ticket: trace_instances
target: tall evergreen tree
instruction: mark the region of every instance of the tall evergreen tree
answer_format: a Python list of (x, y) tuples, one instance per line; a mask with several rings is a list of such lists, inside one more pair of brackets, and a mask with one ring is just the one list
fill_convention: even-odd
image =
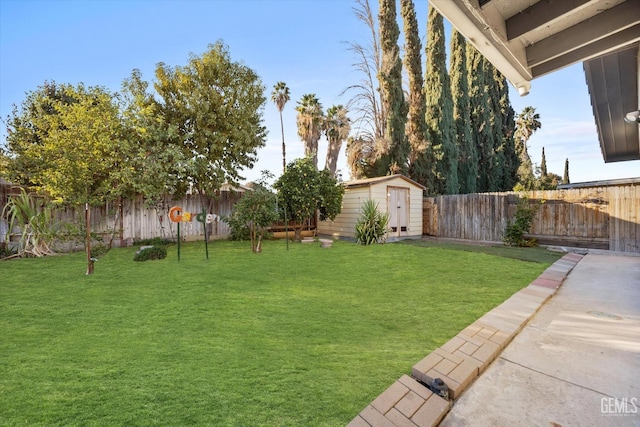
[(547, 165), (546, 161), (545, 150), (543, 146), (542, 148), (542, 152), (540, 170), (541, 178), (542, 178), (546, 177), (548, 173), (547, 169)]
[(453, 115), (458, 156), (458, 178), (461, 194), (472, 193), (476, 192), (476, 184), (478, 172), (478, 158), (477, 151), (472, 139), (470, 123), (470, 107), (469, 90), (467, 74), (466, 49), (466, 42), (463, 35), (453, 28), (451, 42), (451, 54), (449, 71), (451, 82), (451, 89), (453, 101)]
[(488, 168), (488, 191), (500, 191), (504, 176), (504, 170), (505, 158), (502, 143), (503, 122), (499, 104), (500, 96), (495, 77), (495, 67), (485, 57), (483, 60), (485, 71), (485, 89), (488, 95), (488, 101), (490, 129), (490, 138), (487, 147), (491, 153), (485, 160), (484, 167)]
[(565, 160), (564, 174), (563, 177), (562, 184), (570, 184), (569, 171), (569, 161), (567, 157)]
[(489, 178), (490, 171), (488, 165), (490, 165), (493, 147), (491, 139), (491, 125), (489, 116), (488, 99), (488, 95), (485, 89), (485, 73), (484, 58), (476, 48), (468, 42), (466, 46), (467, 64), (467, 74), (469, 86), (470, 112), (470, 120), (472, 132), (472, 138), (478, 154), (478, 175), (476, 191), (481, 192), (485, 192), (490, 191)]
[(433, 193), (434, 177), (433, 171), (434, 161), (430, 145), (427, 139), (428, 134), (425, 120), (426, 106), (423, 85), (422, 59), (421, 50), (422, 49), (414, 4), (412, 0), (401, 0), (401, 14), (403, 19), (405, 39), (404, 56), (404, 66), (407, 71), (409, 82), (408, 118), (406, 128), (406, 132), (411, 152), (409, 159), (410, 166), (409, 171), (410, 177), (425, 186), (427, 194)]
[(516, 149), (514, 136), (515, 130), (515, 112), (509, 99), (509, 91), (507, 79), (499, 70), (495, 69), (494, 79), (498, 87), (498, 91), (500, 98), (500, 110), (502, 117), (502, 131), (501, 136), (505, 163), (503, 173), (503, 181), (500, 190), (504, 191), (508, 191), (512, 190), (518, 181), (518, 177), (517, 173), (520, 162)]
[(376, 162), (375, 168), (378, 174), (401, 173), (406, 173), (409, 154), (409, 148), (405, 132), (405, 126), (408, 108), (404, 96), (402, 85), (402, 64), (399, 51), (398, 40), (400, 32), (398, 27), (395, 0), (380, 0), (379, 9), (380, 40), (382, 53), (381, 67), (379, 77), (383, 109), (386, 113), (385, 134), (383, 141), (376, 142), (383, 146), (376, 150), (382, 154)]
[(429, 139), (432, 144), (436, 162), (436, 192), (443, 194), (456, 194), (459, 189), (457, 163), (457, 152), (455, 142), (455, 133), (453, 117), (453, 103), (450, 82), (446, 67), (446, 59), (443, 17), (430, 4), (429, 8), (426, 51), (427, 61), (425, 80), (425, 92), (427, 108), (425, 118), (429, 132)]

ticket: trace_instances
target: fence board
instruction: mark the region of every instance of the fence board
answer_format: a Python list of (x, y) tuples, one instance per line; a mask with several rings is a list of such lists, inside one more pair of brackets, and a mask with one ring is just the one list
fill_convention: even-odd
[[(530, 233), (542, 243), (600, 248), (626, 252), (640, 252), (639, 240), (640, 236), (640, 185), (634, 183), (624, 185), (600, 186), (565, 190), (533, 191), (525, 193), (532, 201), (543, 201), (535, 217)], [(423, 234), (445, 238), (501, 242), (508, 220), (514, 217), (518, 198), (518, 192), (475, 194), (443, 196), (426, 198), (423, 203), (424, 219)]]
[[(157, 208), (145, 208), (143, 196), (139, 195), (132, 198), (122, 200), (121, 205), (117, 202), (111, 202), (99, 207), (91, 207), (91, 227), (92, 231), (108, 242), (113, 232), (115, 237), (113, 242), (114, 246), (128, 245), (135, 241), (157, 237), (168, 238), (176, 238), (177, 224), (170, 222), (168, 218), (168, 211), (173, 206), (180, 206), (184, 212), (202, 213), (202, 203), (198, 195), (188, 195), (180, 200), (171, 200), (167, 201)], [(230, 215), (235, 204), (241, 196), (242, 192), (221, 191), (213, 206), (213, 212), (216, 216), (216, 220), (211, 224), (208, 236), (212, 239), (226, 238), (230, 232), (229, 226), (219, 218)], [(63, 207), (57, 210), (55, 219), (59, 222), (66, 222), (78, 224), (84, 222), (84, 208)], [(195, 216), (192, 221), (181, 223), (181, 238), (188, 240), (204, 238), (204, 231), (202, 223), (196, 221)], [(5, 218), (0, 218), (0, 242), (4, 242), (7, 228), (7, 222)], [(17, 193), (14, 186), (11, 191), (1, 185), (3, 207), (10, 194)]]

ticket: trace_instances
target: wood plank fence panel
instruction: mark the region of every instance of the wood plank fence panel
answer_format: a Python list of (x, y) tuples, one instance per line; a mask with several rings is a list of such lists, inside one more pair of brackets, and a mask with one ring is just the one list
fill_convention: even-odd
[[(114, 245), (118, 246), (130, 244), (135, 241), (157, 237), (175, 239), (177, 235), (177, 224), (168, 220), (168, 211), (173, 206), (180, 206), (184, 212), (197, 213), (202, 212), (202, 204), (199, 195), (188, 195), (180, 200), (168, 201), (158, 208), (149, 208), (145, 206), (143, 197), (139, 195), (132, 198), (123, 200), (121, 205), (117, 202), (109, 202), (103, 206), (91, 208), (91, 230), (107, 242), (114, 233)], [(210, 225), (209, 238), (213, 239), (226, 238), (230, 233), (230, 227), (220, 218), (230, 215), (236, 202), (240, 199), (242, 193), (226, 191), (222, 191), (213, 203), (214, 223)], [(56, 210), (56, 221), (78, 224), (84, 224), (84, 208), (64, 207)], [(187, 240), (204, 239), (204, 231), (202, 223), (197, 222), (194, 215), (193, 221), (181, 223), (181, 237)], [(0, 242), (4, 242), (7, 226), (6, 218), (0, 218)], [(17, 194), (16, 191), (2, 187), (3, 208), (10, 194)], [(74, 249), (71, 243), (64, 248), (70, 250)]]
[[(539, 206), (529, 235), (535, 237), (543, 244), (563, 244), (567, 246), (580, 246), (607, 249), (626, 252), (640, 252), (640, 186), (636, 184), (620, 185), (580, 188), (565, 190), (533, 191), (525, 193), (531, 201), (545, 201)], [(423, 234), (445, 238), (501, 242), (508, 221), (513, 218), (517, 209), (519, 194), (512, 192), (442, 196), (425, 198), (423, 202)]]

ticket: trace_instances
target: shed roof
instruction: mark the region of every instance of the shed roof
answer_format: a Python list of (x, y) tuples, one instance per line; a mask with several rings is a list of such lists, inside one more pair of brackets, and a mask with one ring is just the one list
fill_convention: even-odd
[(581, 188), (602, 187), (609, 186), (636, 185), (640, 185), (640, 176), (635, 178), (631, 178), (615, 179), (595, 181), (583, 182), (578, 183), (562, 184), (558, 186), (558, 189), (570, 189)]
[(417, 186), (423, 190), (427, 188), (426, 187), (411, 179), (403, 175), (399, 174), (377, 177), (356, 180), (347, 182), (344, 183), (345, 188), (354, 188), (368, 186), (390, 180), (398, 178), (402, 179), (408, 183), (412, 185)]

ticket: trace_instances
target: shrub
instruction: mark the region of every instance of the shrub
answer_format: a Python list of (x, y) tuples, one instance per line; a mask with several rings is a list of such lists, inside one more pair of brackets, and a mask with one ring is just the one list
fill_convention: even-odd
[(367, 245), (375, 243), (385, 243), (389, 218), (389, 213), (382, 213), (378, 211), (378, 204), (371, 200), (368, 200), (363, 203), (361, 216), (356, 223), (356, 235), (357, 243)]
[(103, 244), (100, 243), (91, 247), (91, 257), (96, 259), (101, 257), (105, 255), (109, 250), (109, 248)]
[(134, 258), (134, 261), (144, 261), (158, 259), (162, 259), (166, 258), (167, 254), (167, 249), (163, 246), (151, 246), (153, 247), (143, 249), (137, 252)]
[(163, 246), (165, 247), (174, 244), (174, 242), (168, 239), (159, 237), (153, 237), (155, 238), (146, 239), (136, 242), (137, 245), (144, 246)]
[(514, 221), (508, 220), (503, 239), (504, 244), (508, 246), (513, 246), (528, 247), (537, 245), (535, 239), (528, 240), (524, 238), (524, 234), (530, 231), (534, 218), (539, 208), (543, 201), (530, 202), (530, 199), (526, 196), (519, 198), (516, 210)]

